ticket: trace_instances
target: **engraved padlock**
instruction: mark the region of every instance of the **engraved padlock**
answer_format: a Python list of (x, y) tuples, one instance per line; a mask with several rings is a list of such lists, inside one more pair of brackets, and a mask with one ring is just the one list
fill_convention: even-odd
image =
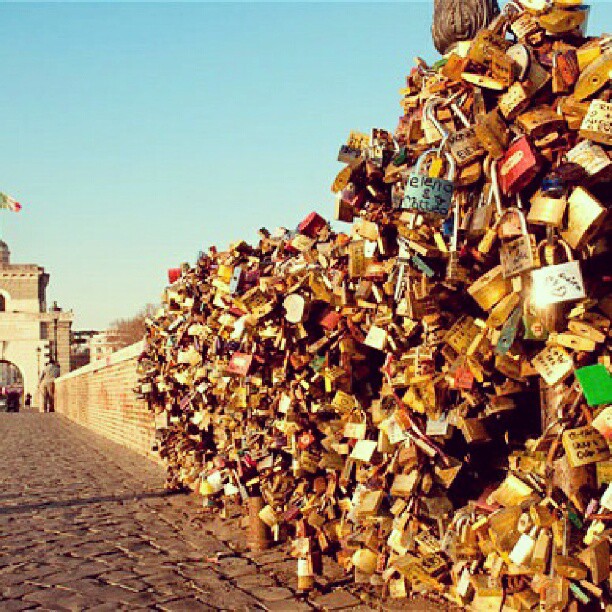
[[(549, 305), (578, 300), (586, 296), (584, 284), (579, 262), (573, 259), (572, 251), (567, 243), (563, 239), (556, 242), (563, 247), (567, 257), (567, 261), (563, 263), (545, 266), (531, 271), (532, 281), (532, 292), (531, 299), (535, 307), (543, 308)], [(544, 240), (538, 246), (538, 254), (548, 244), (548, 240)]]
[(444, 217), (448, 216), (454, 191), (454, 180), (456, 173), (456, 166), (453, 158), (449, 153), (444, 154), (448, 164), (447, 178), (433, 177), (420, 173), (427, 158), (433, 154), (437, 156), (442, 152), (439, 147), (427, 151), (420, 156), (415, 167), (409, 176), (406, 184), (402, 209), (407, 210), (414, 210), (422, 213)]
[(427, 214), (446, 217), (450, 209), (454, 188), (454, 181), (456, 174), (456, 165), (454, 159), (448, 152), (443, 153), (448, 165), (448, 177), (444, 179), (437, 176), (438, 172), (429, 172), (430, 176), (421, 174), (422, 167), (426, 160), (432, 155), (439, 160), (437, 164), (441, 166), (443, 162), (442, 155), (449, 133), (437, 119), (434, 110), (445, 100), (435, 97), (429, 100), (425, 106), (424, 111), (425, 118), (434, 125), (442, 136), (442, 141), (438, 147), (427, 150), (419, 157), (413, 170), (408, 177), (404, 193), (404, 198), (402, 208), (406, 210), (414, 210)]
[(528, 233), (527, 226), (524, 215), (518, 208), (508, 208), (502, 215), (498, 222), (500, 225), (507, 214), (515, 214), (519, 218), (521, 229), (521, 235), (517, 238), (509, 242), (503, 242), (500, 249), (500, 261), (502, 268), (504, 278), (509, 278), (533, 269), (538, 266), (538, 260), (536, 252), (536, 245), (534, 237)]
[(460, 121), (463, 126), (462, 128), (449, 134), (445, 141), (450, 153), (453, 157), (458, 167), (462, 168), (467, 165), (473, 162), (483, 155), (485, 151), (483, 146), (476, 133), (475, 126), (471, 125), (469, 121), (462, 111), (459, 104), (453, 100), (450, 104), (450, 108)]

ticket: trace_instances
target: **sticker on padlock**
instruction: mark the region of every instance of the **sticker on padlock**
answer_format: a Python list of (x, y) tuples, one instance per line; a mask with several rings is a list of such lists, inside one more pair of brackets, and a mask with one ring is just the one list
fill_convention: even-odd
[[(584, 284), (579, 262), (574, 260), (571, 250), (565, 241), (559, 239), (558, 243), (563, 247), (568, 261), (558, 264), (545, 266), (531, 271), (532, 279), (532, 291), (531, 300), (536, 307), (543, 307), (559, 303), (580, 300), (586, 296)], [(548, 244), (546, 240), (538, 244), (538, 253)]]

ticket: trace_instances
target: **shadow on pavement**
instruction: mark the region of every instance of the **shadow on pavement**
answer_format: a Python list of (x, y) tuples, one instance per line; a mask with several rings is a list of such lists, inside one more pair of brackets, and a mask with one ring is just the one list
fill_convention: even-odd
[(137, 493), (120, 496), (101, 496), (86, 498), (81, 498), (58, 501), (52, 501), (11, 506), (0, 507), (0, 515), (20, 514), (32, 511), (70, 507), (99, 503), (120, 503), (128, 501), (137, 501), (152, 498), (160, 498), (185, 494), (183, 491), (170, 491), (162, 490)]

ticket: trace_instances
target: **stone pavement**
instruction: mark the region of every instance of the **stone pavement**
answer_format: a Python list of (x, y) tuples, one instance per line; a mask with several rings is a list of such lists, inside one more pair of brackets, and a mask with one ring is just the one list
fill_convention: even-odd
[[(0, 413), (0, 610), (118, 610), (149, 609), (175, 611), (222, 610), (279, 610), (340, 609), (369, 610), (381, 608), (371, 602), (367, 605), (342, 585), (348, 582), (337, 564), (325, 562), (324, 575), (318, 579), (318, 588), (307, 600), (294, 595), (295, 563), (281, 548), (254, 554), (246, 552), (244, 530), (236, 528), (238, 518), (224, 519), (201, 510), (194, 495), (168, 495), (164, 490), (164, 468), (57, 415), (28, 412), (16, 414)], [(430, 601), (393, 602), (393, 609), (431, 610), (436, 608)]]

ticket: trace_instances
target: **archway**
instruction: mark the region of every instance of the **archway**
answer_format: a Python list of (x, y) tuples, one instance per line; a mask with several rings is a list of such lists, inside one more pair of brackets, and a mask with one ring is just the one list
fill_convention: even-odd
[[(19, 367), (15, 364), (7, 360), (0, 360), (0, 409), (6, 409), (11, 410), (11, 404), (14, 402), (13, 410), (18, 410), (21, 403), (24, 390), (24, 382), (23, 375)], [(8, 397), (12, 395), (12, 400)], [(17, 402), (17, 396), (19, 399)]]

